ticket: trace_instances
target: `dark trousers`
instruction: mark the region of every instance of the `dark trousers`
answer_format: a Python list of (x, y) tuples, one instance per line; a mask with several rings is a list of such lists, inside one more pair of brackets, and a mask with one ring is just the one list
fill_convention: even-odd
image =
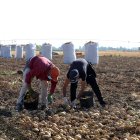
[(71, 102), (75, 100), (76, 98), (76, 91), (78, 83), (78, 82), (74, 83), (71, 83), (70, 88), (70, 98)]
[(89, 84), (90, 85), (96, 96), (99, 102), (102, 103), (103, 100), (99, 87), (97, 83), (96, 78), (91, 75), (87, 76), (87, 80), (86, 78), (87, 84)]
[[(87, 68), (87, 76), (86, 80), (87, 84), (89, 84), (94, 92), (99, 102), (101, 103), (103, 100), (99, 87), (96, 80), (96, 74), (94, 70), (91, 65), (90, 63)], [(76, 98), (76, 93), (78, 82), (74, 83), (71, 83), (70, 90), (70, 97), (71, 101), (75, 100)]]

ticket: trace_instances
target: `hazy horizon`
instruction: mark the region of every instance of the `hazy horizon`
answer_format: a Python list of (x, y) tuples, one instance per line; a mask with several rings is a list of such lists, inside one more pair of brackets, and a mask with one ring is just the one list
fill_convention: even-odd
[[(120, 44), (127, 46), (132, 47), (140, 43), (140, 24), (139, 15), (140, 11), (139, 4), (139, 0), (105, 0), (107, 1), (101, 0), (58, 0), (60, 1), (52, 0), (0, 0), (0, 6), (1, 4), (0, 13), (1, 22), (0, 25), (0, 43), (13, 42), (19, 43), (20, 40), (23, 41), (27, 40), (28, 44), (29, 40), (33, 40), (37, 41), (41, 40), (47, 43), (50, 43), (54, 46), (59, 46), (64, 43), (69, 41), (73, 42), (76, 46), (81, 46), (88, 41), (94, 41), (99, 42), (104, 44), (108, 44), (108, 41), (116, 47)], [(31, 43), (35, 42), (30, 42)]]
[(62, 45), (67, 42), (72, 42), (76, 49), (77, 48), (85, 46), (83, 45), (90, 41), (97, 42), (100, 47), (110, 47), (117, 48), (121, 47), (130, 48), (130, 49), (132, 48), (136, 48), (140, 47), (140, 42), (135, 42), (123, 41), (111, 40), (113, 41), (109, 40), (94, 40), (90, 39), (90, 40), (85, 39), (79, 40), (81, 39), (77, 40), (79, 39), (75, 40), (77, 39), (71, 40), (65, 39), (65, 40), (63, 39), (59, 40), (55, 40), (39, 39), (41, 40), (37, 39), (36, 40), (30, 39), (23, 39), (19, 40), (0, 40), (0, 44), (6, 45), (10, 44), (19, 45), (32, 43), (33, 44), (41, 45), (45, 43), (49, 43), (50, 44), (54, 47), (58, 48)]

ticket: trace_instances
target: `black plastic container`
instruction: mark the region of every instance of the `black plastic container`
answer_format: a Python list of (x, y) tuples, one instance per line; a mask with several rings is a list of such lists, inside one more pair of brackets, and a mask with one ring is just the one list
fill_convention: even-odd
[(93, 107), (94, 104), (93, 99), (93, 92), (91, 91), (85, 91), (84, 90), (83, 95), (80, 99), (80, 106), (83, 108), (88, 108)]
[(34, 110), (38, 109), (39, 95), (37, 92), (33, 91), (32, 93), (28, 92), (26, 94), (24, 98), (24, 108), (28, 110)]

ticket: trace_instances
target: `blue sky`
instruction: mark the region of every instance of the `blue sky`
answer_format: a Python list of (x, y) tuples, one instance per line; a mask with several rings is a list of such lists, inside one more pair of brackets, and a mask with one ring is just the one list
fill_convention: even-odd
[(14, 42), (18, 43), (28, 41), (26, 42), (37, 41), (51, 43), (52, 45), (59, 46), (67, 41), (71, 41), (78, 46), (82, 46), (86, 42), (91, 40), (94, 41), (98, 41), (104, 44), (108, 44), (110, 42), (116, 45), (118, 42), (124, 44), (128, 44), (128, 40), (130, 43), (129, 44), (139, 44), (136, 42), (140, 42), (140, 24), (139, 15), (140, 11), (139, 4), (139, 0), (0, 0), (0, 37), (1, 43), (6, 42)]

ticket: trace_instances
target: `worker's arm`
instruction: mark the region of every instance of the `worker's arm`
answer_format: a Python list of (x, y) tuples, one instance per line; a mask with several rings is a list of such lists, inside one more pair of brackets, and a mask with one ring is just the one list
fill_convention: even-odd
[(63, 97), (66, 97), (67, 88), (69, 83), (69, 79), (67, 77), (64, 82), (63, 89)]
[(85, 89), (86, 85), (86, 81), (82, 81), (82, 79), (80, 85), (81, 85), (79, 93), (77, 97), (78, 100), (82, 95)]

